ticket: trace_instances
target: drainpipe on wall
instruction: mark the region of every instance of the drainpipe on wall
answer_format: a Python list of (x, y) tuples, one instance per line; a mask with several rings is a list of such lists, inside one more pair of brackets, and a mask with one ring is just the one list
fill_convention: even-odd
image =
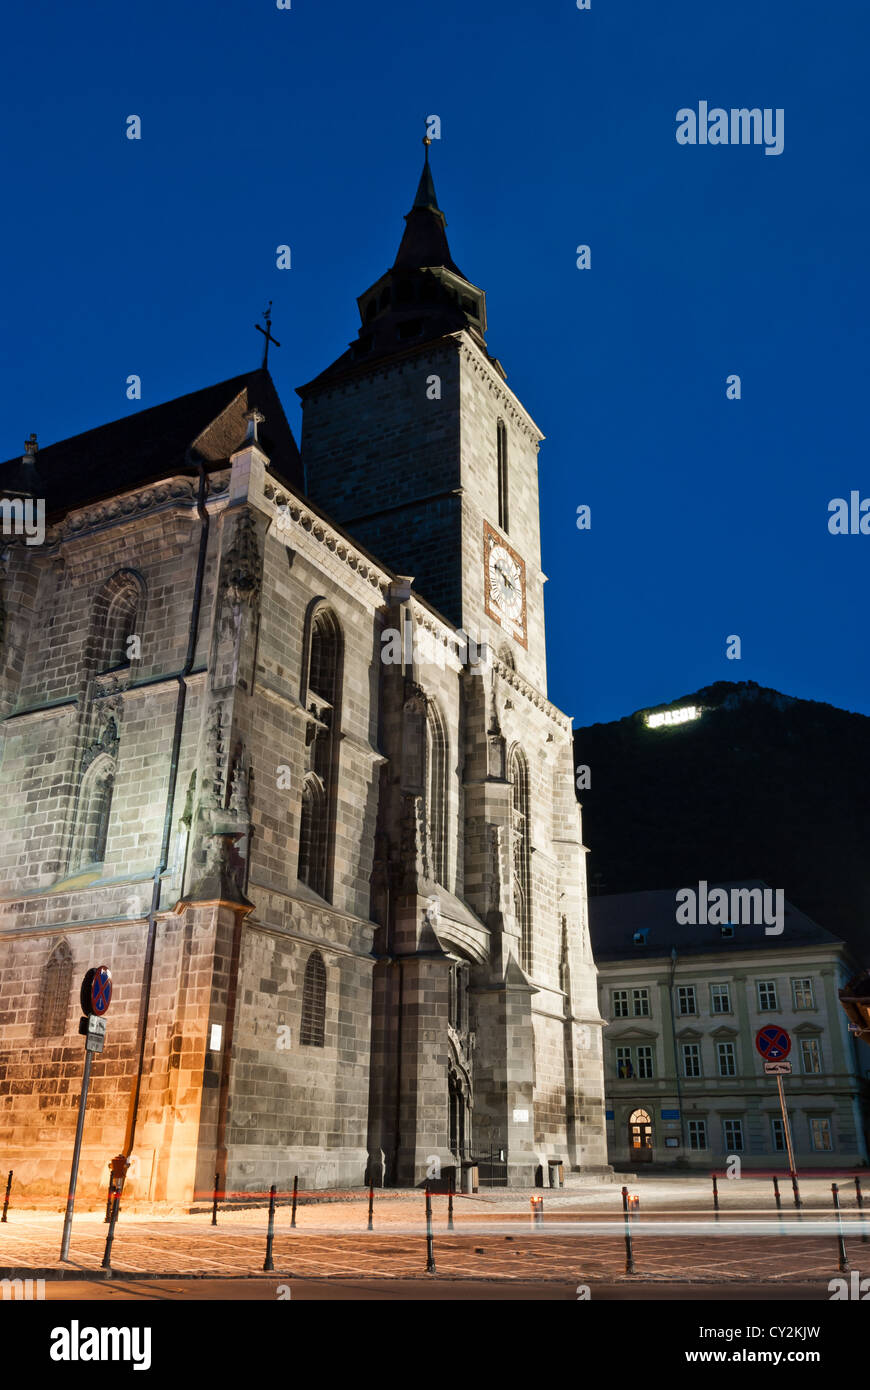
[(679, 1065), (675, 1027), (674, 988), (675, 973), (678, 956), (676, 947), (672, 945), (669, 994), (673, 1049), (675, 1068), (675, 1077), (680, 1123), (680, 1131), (681, 1145), (687, 1158)]
[(160, 907), (161, 881), (168, 863), (177, 781), (180, 750), (187, 691), (186, 680), (192, 670), (198, 635), (204, 573), (209, 531), (209, 519), (205, 503), (207, 478), (203, 462), (194, 456), (189, 446), (184, 457), (186, 466), (197, 470), (199, 478), (196, 506), (201, 526), (194, 590), (190, 617), (187, 651), (183, 667), (174, 677), (178, 684), (165, 812), (159, 859), (153, 874), (151, 903), (147, 918), (148, 923), (137, 1036), (137, 1068), (129, 1107), (123, 1153), (129, 1160), (134, 1144), (143, 1074), (156, 945), (156, 917)]

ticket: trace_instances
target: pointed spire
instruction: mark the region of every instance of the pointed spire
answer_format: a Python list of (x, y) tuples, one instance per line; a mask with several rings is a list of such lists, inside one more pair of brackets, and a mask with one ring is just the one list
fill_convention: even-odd
[(425, 150), (425, 160), (413, 206), (414, 209), (423, 208), (428, 208), (438, 213), (442, 220), (442, 224), (446, 226), (446, 220), (438, 205), (429, 159), (429, 148), (432, 142), (428, 136), (423, 136), (423, 143)]
[(438, 204), (429, 159), (430, 137), (423, 136), (425, 153), (424, 164), (412, 208), (405, 218), (406, 226), (393, 268), (406, 270), (441, 266), (463, 275), (452, 259), (445, 231), (446, 219)]

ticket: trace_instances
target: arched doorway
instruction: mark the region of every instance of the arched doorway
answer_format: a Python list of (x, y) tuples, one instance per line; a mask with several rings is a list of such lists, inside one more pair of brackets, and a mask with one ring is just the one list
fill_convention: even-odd
[(630, 1116), (628, 1125), (629, 1155), (632, 1163), (651, 1163), (653, 1156), (652, 1125), (651, 1117), (648, 1112), (642, 1109), (636, 1109)]

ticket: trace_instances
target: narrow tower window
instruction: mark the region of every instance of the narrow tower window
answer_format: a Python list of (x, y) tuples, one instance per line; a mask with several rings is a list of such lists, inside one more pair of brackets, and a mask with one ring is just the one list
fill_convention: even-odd
[(524, 754), (517, 747), (510, 757), (510, 780), (512, 784), (512, 812), (511, 816), (514, 914), (520, 937), (521, 964), (526, 971), (532, 971), (532, 923), (530, 897), (530, 832), (528, 767)]
[(436, 882), (446, 886), (448, 877), (447, 800), (447, 744), (445, 728), (440, 712), (434, 702), (429, 701), (427, 708), (426, 733), (427, 783), (427, 811), (432, 860), (432, 873)]
[(507, 436), (506, 427), (504, 421), (500, 419), (497, 424), (498, 499), (498, 525), (507, 534), (509, 530), (508, 464)]
[(308, 958), (304, 975), (300, 1040), (300, 1045), (324, 1047), (325, 1043), (326, 971), (322, 956), (318, 950), (313, 950)]
[(307, 740), (307, 767), (303, 784), (300, 821), (300, 835), (297, 877), (321, 897), (330, 897), (330, 867), (336, 795), (337, 742), (339, 733), (342, 645), (341, 629), (333, 613), (324, 606), (316, 609), (311, 620), (307, 659), (307, 670), (303, 694), (308, 717)]

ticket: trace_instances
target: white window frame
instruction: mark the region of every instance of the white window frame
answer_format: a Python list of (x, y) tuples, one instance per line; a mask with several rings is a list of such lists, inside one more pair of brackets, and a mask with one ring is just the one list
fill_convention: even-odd
[[(697, 987), (694, 985), (682, 985), (677, 987), (678, 1014), (682, 1017), (686, 1017), (697, 1016), (698, 1011), (697, 1004)], [(690, 1003), (692, 1008), (683, 1007)]]
[(707, 1121), (703, 1119), (689, 1119), (688, 1124), (689, 1151), (706, 1151), (708, 1147)]
[[(711, 984), (710, 989), (710, 1006), (712, 1015), (732, 1014), (730, 984), (725, 984)], [(717, 1001), (721, 1000), (724, 997), (726, 1007), (717, 1007)]]
[[(775, 980), (763, 980), (761, 981), (756, 981), (756, 987), (758, 1012), (777, 1012), (779, 1007), (778, 1004), (778, 994)], [(763, 992), (766, 997), (772, 996), (773, 1002), (769, 1004), (762, 1002)]]
[[(684, 1077), (690, 1079), (700, 1079), (703, 1075), (702, 1057), (700, 1043), (694, 1042), (683, 1042), (681, 1046), (681, 1051)], [(690, 1070), (687, 1063), (691, 1059), (697, 1069)]]
[[(815, 989), (812, 977), (797, 977), (791, 979), (792, 997), (794, 1011), (801, 1011), (815, 1009)], [(808, 994), (809, 1002), (799, 1002), (799, 997), (803, 1000)]]
[[(717, 1041), (716, 1047), (717, 1059), (717, 1074), (721, 1077), (735, 1077), (737, 1073), (737, 1063), (736, 1048), (733, 1041)], [(723, 1058), (728, 1058), (732, 1069), (723, 1070)]]
[(639, 1045), (636, 1050), (635, 1071), (635, 1079), (654, 1079), (654, 1048), (650, 1045)]
[[(820, 1039), (816, 1037), (802, 1038), (800, 1042), (801, 1072), (805, 1075), (821, 1075), (823, 1069)], [(807, 1066), (807, 1051), (816, 1065)]]

